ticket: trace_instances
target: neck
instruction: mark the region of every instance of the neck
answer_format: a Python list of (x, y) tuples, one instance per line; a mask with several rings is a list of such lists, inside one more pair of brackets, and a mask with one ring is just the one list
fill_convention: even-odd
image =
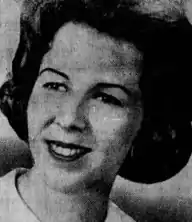
[(89, 221), (98, 222), (104, 222), (107, 216), (108, 204), (110, 190), (109, 188), (107, 192), (103, 192), (103, 185), (98, 182), (95, 187), (90, 190), (84, 191), (77, 194), (68, 194), (59, 192), (51, 189), (43, 183), (43, 181), (34, 173), (33, 169), (26, 174), (20, 177), (18, 184), (20, 193), (22, 197), (28, 206), (33, 212), (36, 216), (42, 222), (46, 221), (47, 222), (91, 222)]

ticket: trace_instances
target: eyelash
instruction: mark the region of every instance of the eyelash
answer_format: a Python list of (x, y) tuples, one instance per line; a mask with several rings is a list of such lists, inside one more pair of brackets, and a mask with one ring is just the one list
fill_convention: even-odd
[[(97, 98), (99, 97), (106, 98), (101, 100), (106, 102), (103, 102), (107, 104), (112, 104), (116, 106), (120, 106), (122, 107), (123, 105), (121, 101), (114, 97), (105, 93), (101, 92), (97, 92), (93, 97), (93, 98)], [(48, 82), (43, 85), (43, 88), (45, 88), (49, 90), (59, 91), (59, 89), (58, 88), (62, 86), (63, 87), (65, 88), (65, 92), (68, 88), (65, 84), (56, 82)]]
[(57, 82), (48, 82), (44, 84), (43, 87), (44, 88), (48, 89), (49, 90), (59, 91), (59, 89), (58, 88), (62, 86), (64, 89), (65, 87), (65, 92), (67, 87), (65, 84)]

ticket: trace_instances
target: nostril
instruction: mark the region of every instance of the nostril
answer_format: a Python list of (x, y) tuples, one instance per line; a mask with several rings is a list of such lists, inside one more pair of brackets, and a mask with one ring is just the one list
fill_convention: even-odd
[(63, 104), (63, 106), (59, 111), (57, 114), (56, 119), (56, 121), (55, 121), (61, 128), (62, 129), (67, 132), (81, 132), (85, 130), (88, 126), (89, 121), (87, 116), (86, 115), (86, 111), (85, 105), (82, 99), (82, 95), (80, 93), (79, 97), (78, 95), (76, 96), (70, 97), (67, 103)]
[(63, 121), (58, 121), (57, 119), (56, 123), (61, 129), (68, 133), (72, 133), (76, 132), (81, 133), (87, 128), (87, 124), (86, 121), (82, 120), (80, 120), (74, 119), (76, 120), (69, 122), (71, 123), (67, 122), (67, 123)]
[(82, 133), (83, 131), (83, 127), (72, 124), (73, 125), (71, 125), (68, 127), (64, 129), (69, 133), (75, 132)]
[(54, 124), (54, 122), (56, 118), (57, 117), (53, 117), (51, 118), (47, 121), (45, 122), (44, 127), (45, 129), (49, 127), (53, 122)]

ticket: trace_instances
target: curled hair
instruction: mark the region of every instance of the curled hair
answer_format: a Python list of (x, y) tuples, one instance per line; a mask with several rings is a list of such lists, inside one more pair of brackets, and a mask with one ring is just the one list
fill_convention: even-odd
[(142, 93), (142, 99), (144, 115), (141, 127), (132, 145), (132, 149), (128, 154), (118, 174), (132, 181), (147, 183), (152, 183), (165, 180), (171, 177), (180, 171), (187, 163), (191, 154), (192, 141), (190, 137), (191, 135), (191, 114), (192, 112), (190, 104), (191, 93), (190, 72), (190, 54), (192, 51), (192, 28), (187, 19), (182, 17), (176, 21), (171, 21), (167, 17), (160, 18), (147, 14), (143, 14), (134, 9), (135, 5), (134, 1), (113, 0), (109, 1), (93, 0), (49, 0), (45, 1), (41, 0), (24, 0), (20, 21), (20, 40), (12, 65), (12, 73), (9, 72), (8, 79), (3, 85), (0, 90), (0, 106), (3, 112), (7, 117), (10, 124), (21, 139), (27, 142), (28, 138), (27, 125), (27, 116), (26, 112), (29, 98), (38, 75), (41, 62), (44, 55), (50, 48), (50, 44), (53, 40), (55, 33), (65, 24), (71, 21), (75, 23), (83, 23), (113, 37), (118, 40), (123, 40), (132, 43), (143, 54), (142, 73), (139, 85)]

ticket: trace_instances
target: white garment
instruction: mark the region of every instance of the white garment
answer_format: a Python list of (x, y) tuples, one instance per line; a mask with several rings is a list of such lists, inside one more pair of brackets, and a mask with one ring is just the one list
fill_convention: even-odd
[[(22, 200), (19, 195), (16, 186), (16, 177), (22, 173), (26, 172), (26, 169), (23, 169), (19, 168), (12, 171), (0, 179), (0, 222), (39, 222), (32, 212), (29, 209)], [(107, 217), (105, 221), (108, 222), (135, 222), (116, 205), (111, 201), (109, 201), (109, 206), (108, 213)]]

